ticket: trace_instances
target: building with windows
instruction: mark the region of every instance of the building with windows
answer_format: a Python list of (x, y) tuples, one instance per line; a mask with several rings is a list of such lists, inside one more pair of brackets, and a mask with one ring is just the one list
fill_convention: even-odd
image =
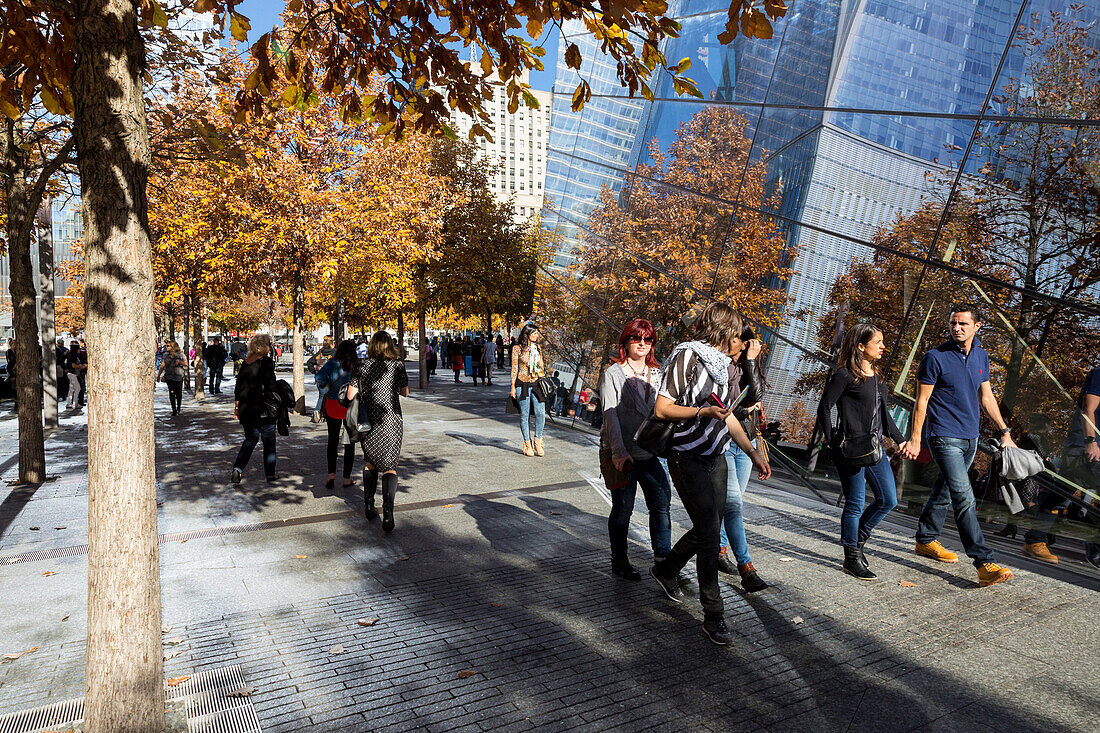
[[(511, 201), (518, 219), (527, 220), (542, 210), (546, 164), (546, 155), (551, 124), (551, 92), (530, 90), (540, 103), (539, 109), (534, 109), (521, 105), (515, 113), (509, 113), (504, 84), (494, 84), (494, 96), (484, 104), (492, 119), (492, 141), (482, 138), (476, 140), (480, 155), (497, 165), (490, 179), (490, 187), (499, 202)], [(460, 114), (455, 121), (455, 131), (464, 140), (473, 124), (473, 119)], [(521, 81), (528, 82), (526, 72)]]
[[(865, 244), (880, 226), (915, 210), (931, 192), (928, 173), (952, 175), (983, 113), (998, 112), (997, 96), (986, 97), (1023, 72), (1023, 60), (1011, 42), (1021, 4), (1016, 0), (961, 3), (944, 0), (798, 0), (768, 40), (739, 38), (724, 46), (716, 40), (725, 27), (728, 4), (705, 0), (678, 0), (670, 11), (683, 23), (680, 37), (668, 41), (665, 50), (668, 59), (691, 58), (690, 74), (705, 100), (676, 97), (668, 74), (656, 81), (654, 102), (628, 98), (608, 64), (579, 27), (565, 26), (566, 37), (579, 43), (586, 62), (579, 75), (559, 60), (547, 178), (547, 211), (542, 225), (555, 231), (563, 244), (552, 262), (563, 269), (577, 256), (588, 216), (595, 208), (601, 186), (618, 193), (654, 139), (665, 149), (678, 126), (706, 104), (728, 105), (745, 116), (751, 141), (750, 160), (767, 162), (769, 183), (783, 192), (775, 220), (797, 252), (796, 275), (787, 286), (792, 299), (783, 328), (767, 337), (771, 344), (767, 377), (772, 386), (766, 406), (769, 415), (780, 417), (794, 400), (794, 382), (812, 366), (818, 317), (838, 276), (872, 252)], [(569, 109), (570, 96), (580, 77), (593, 84), (593, 100), (579, 113)], [(1063, 0), (1033, 0), (1027, 10), (1076, 12)], [(968, 174), (989, 160), (989, 152), (975, 147), (965, 165)], [(1010, 50), (996, 79), (997, 67), (1004, 49)], [(1095, 6), (1082, 12), (1100, 16)]]

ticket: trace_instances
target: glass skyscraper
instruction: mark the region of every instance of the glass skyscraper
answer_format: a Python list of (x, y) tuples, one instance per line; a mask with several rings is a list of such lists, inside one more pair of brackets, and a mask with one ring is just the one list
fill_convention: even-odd
[[(998, 77), (993, 79), (1005, 47), (1010, 43), (1022, 0), (795, 0), (769, 40), (738, 38), (726, 46), (716, 41), (726, 22), (727, 3), (710, 0), (682, 0), (673, 10), (682, 24), (682, 35), (666, 44), (666, 56), (672, 63), (686, 56), (693, 61), (690, 72), (706, 100), (675, 97), (667, 74), (656, 83), (654, 103), (628, 99), (594, 45), (585, 46), (584, 78), (593, 83), (593, 100), (580, 114), (569, 110), (569, 97), (578, 77), (559, 60), (546, 195), (560, 205), (560, 216), (543, 220), (563, 238), (555, 264), (568, 265), (603, 184), (617, 193), (654, 138), (665, 148), (679, 125), (708, 104), (729, 105), (745, 116), (752, 145), (750, 160), (767, 162), (769, 183), (783, 188), (776, 221), (798, 253), (789, 290), (792, 301), (768, 362), (769, 414), (778, 417), (791, 405), (797, 377), (810, 367), (804, 357), (816, 347), (817, 315), (823, 312), (833, 283), (857, 259), (871, 255), (869, 247), (844, 237), (867, 241), (881, 225), (913, 212), (931, 192), (929, 172), (952, 175), (979, 121), (974, 116), (1000, 112), (995, 93), (985, 108), (986, 96), (1022, 73), (1023, 58), (1012, 46)], [(1070, 12), (1071, 4), (1057, 0), (1033, 0), (1026, 13)], [(989, 156), (977, 148), (966, 162), (966, 173), (976, 171)]]

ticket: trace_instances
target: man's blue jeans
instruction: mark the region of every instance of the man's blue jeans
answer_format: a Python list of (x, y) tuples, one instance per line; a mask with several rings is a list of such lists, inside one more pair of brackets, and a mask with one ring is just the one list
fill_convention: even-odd
[(531, 440), (530, 415), (534, 411), (535, 419), (535, 426), (534, 437), (541, 439), (543, 434), (546, 415), (544, 403), (538, 400), (535, 396), (533, 388), (528, 388), (526, 397), (522, 396), (523, 390), (517, 386), (517, 396), (520, 412), (520, 427), (523, 440), (527, 442)]
[(608, 521), (611, 548), (613, 556), (625, 557), (627, 553), (627, 538), (630, 518), (634, 507), (638, 485), (641, 484), (643, 496), (648, 510), (651, 544), (655, 558), (667, 556), (671, 550), (671, 527), (670, 514), (671, 486), (666, 470), (658, 458), (653, 457), (643, 461), (635, 460), (626, 485), (610, 492), (612, 499), (612, 506)]
[(975, 565), (993, 560), (993, 552), (986, 544), (976, 516), (975, 500), (968, 473), (976, 452), (977, 439), (963, 439), (932, 436), (928, 440), (929, 448), (940, 472), (920, 517), (916, 538), (917, 542), (927, 544), (939, 538), (949, 506), (953, 508), (956, 525), (966, 554), (973, 560)]
[(751, 458), (736, 443), (732, 443), (725, 455), (728, 470), (725, 507), (720, 533), (720, 549), (729, 545), (739, 565), (751, 562), (743, 522), (743, 494), (747, 487), (752, 468)]
[[(845, 502), (841, 522), (841, 540), (845, 547), (856, 548), (860, 539), (866, 539), (877, 524), (881, 522), (897, 504), (897, 495), (893, 473), (888, 459), (885, 454), (877, 465), (859, 467), (845, 466), (842, 460), (836, 462), (845, 497)], [(864, 508), (867, 483), (870, 485), (876, 499)]]

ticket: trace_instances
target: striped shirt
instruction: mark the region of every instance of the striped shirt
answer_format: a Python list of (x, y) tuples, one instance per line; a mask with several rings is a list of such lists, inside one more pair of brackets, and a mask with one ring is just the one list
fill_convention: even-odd
[[(666, 369), (659, 394), (673, 400), (680, 405), (694, 408), (708, 406), (707, 398), (712, 392), (728, 406), (731, 401), (731, 384), (719, 385), (713, 380), (702, 361), (690, 349), (684, 349)], [(702, 417), (681, 421), (674, 430), (672, 445), (674, 451), (706, 456), (720, 455), (725, 452), (731, 439), (728, 429), (724, 422), (712, 418)], [(694, 368), (696, 372), (694, 380), (690, 385), (687, 380)]]

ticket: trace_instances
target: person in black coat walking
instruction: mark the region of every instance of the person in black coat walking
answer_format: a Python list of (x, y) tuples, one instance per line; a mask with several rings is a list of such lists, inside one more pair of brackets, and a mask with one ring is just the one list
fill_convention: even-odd
[(268, 482), (276, 481), (276, 426), (278, 418), (275, 365), (269, 355), (271, 347), (270, 337), (265, 334), (256, 334), (250, 340), (247, 356), (238, 373), (234, 392), (235, 400), (234, 417), (240, 421), (245, 437), (233, 466), (231, 480), (235, 485), (241, 482), (243, 469), (247, 464), (257, 443), (262, 440), (265, 474)]

